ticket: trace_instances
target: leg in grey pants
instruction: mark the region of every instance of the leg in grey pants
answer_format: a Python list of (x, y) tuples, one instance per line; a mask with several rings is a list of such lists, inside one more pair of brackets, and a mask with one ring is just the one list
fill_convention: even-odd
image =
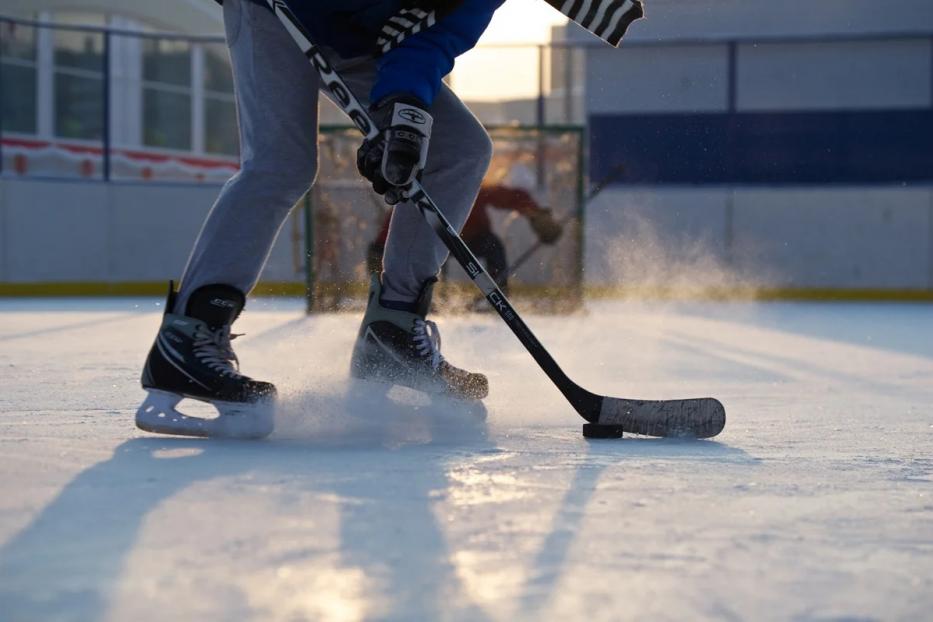
[[(233, 69), (240, 134), (241, 170), (226, 183), (203, 226), (182, 277), (177, 309), (183, 312), (189, 293), (204, 285), (223, 282), (248, 293), (255, 285), (279, 230), (296, 202), (312, 184), (317, 170), (317, 137), (318, 75), (273, 14), (265, 8), (243, 0), (224, 1), (224, 20)], [(434, 128), (423, 184), (455, 227), (461, 228), (471, 209), (491, 154), (491, 142), (481, 124), (445, 85), (431, 106)], [(394, 211), (384, 257), (384, 299), (409, 302), (416, 298), (424, 281), (436, 275), (448, 252), (414, 206), (406, 203)], [(359, 59), (335, 64), (350, 88), (366, 103), (375, 75), (375, 61)]]

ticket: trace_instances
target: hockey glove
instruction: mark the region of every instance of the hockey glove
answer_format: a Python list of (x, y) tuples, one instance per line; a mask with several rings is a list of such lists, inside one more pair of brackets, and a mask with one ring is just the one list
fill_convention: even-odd
[(357, 154), (357, 164), (360, 173), (372, 183), (374, 191), (385, 196), (385, 200), (390, 206), (407, 199), (411, 183), (420, 176), (425, 166), (433, 119), (422, 102), (416, 98), (405, 95), (388, 96), (371, 107), (373, 119), (381, 131), (376, 138), (364, 141)]
[(561, 235), (564, 227), (554, 219), (551, 210), (547, 208), (543, 208), (532, 212), (529, 216), (529, 221), (532, 228), (540, 241), (544, 244), (555, 244)]

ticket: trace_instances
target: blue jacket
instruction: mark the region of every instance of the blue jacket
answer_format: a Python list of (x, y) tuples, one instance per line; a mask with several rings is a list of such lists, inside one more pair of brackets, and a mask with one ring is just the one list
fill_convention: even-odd
[[(404, 39), (401, 44), (377, 58), (378, 74), (369, 97), (374, 103), (391, 94), (402, 93), (415, 96), (428, 105), (432, 103), (440, 87), (442, 78), (453, 69), (455, 58), (473, 48), (489, 24), (494, 12), (506, 0), (462, 0), (458, 7), (439, 19), (433, 26)], [(293, 13), (302, 22), (316, 43), (329, 47), (345, 58), (375, 54), (376, 42), (386, 21), (406, 5), (402, 0), (286, 0)], [(251, 0), (264, 5), (263, 0)]]

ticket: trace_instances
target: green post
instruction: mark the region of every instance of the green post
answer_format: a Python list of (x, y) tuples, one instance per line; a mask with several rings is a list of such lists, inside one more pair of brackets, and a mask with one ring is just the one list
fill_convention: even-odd
[(306, 314), (311, 315), (316, 309), (316, 269), (314, 257), (314, 230), (313, 207), (312, 195), (313, 189), (311, 189), (305, 194), (304, 201), (304, 227), (305, 249), (305, 274), (306, 296)]
[(584, 246), (585, 240), (584, 231), (586, 211), (585, 196), (586, 181), (587, 176), (585, 151), (586, 131), (581, 126), (577, 133), (578, 153), (577, 200), (578, 211), (577, 244), (577, 267), (578, 277), (577, 281), (578, 287), (577, 297), (578, 303), (582, 308), (584, 301), (584, 271), (585, 251)]

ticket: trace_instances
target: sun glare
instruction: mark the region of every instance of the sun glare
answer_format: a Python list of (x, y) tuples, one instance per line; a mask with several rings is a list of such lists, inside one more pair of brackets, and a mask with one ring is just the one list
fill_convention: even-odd
[(496, 43), (545, 43), (550, 40), (550, 30), (553, 25), (565, 23), (567, 18), (542, 0), (507, 0), (496, 12), (491, 24), (484, 34), (480, 41), (480, 45)]
[[(538, 56), (537, 45), (550, 41), (552, 26), (567, 22), (564, 16), (541, 0), (508, 0), (496, 13), (491, 24), (481, 39), (477, 48), (458, 59), (452, 77), (454, 88), (463, 99), (479, 101), (526, 98), (536, 96), (538, 87)], [(502, 44), (530, 44), (526, 47), (493, 47)]]

